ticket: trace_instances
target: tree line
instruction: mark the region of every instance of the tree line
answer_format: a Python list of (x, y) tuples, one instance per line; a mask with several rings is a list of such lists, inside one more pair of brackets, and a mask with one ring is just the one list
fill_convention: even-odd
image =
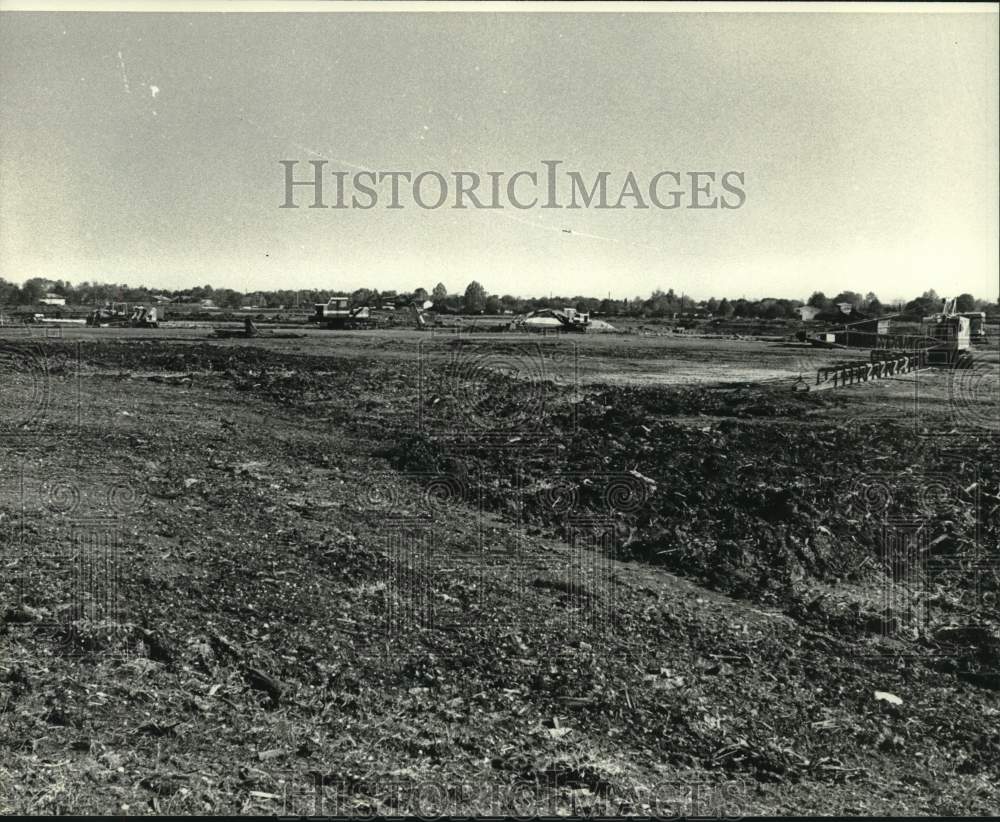
[[(48, 293), (62, 296), (70, 306), (101, 306), (112, 302), (151, 303), (156, 297), (183, 304), (199, 305), (206, 301), (221, 309), (237, 310), (244, 308), (311, 312), (313, 304), (325, 302), (332, 296), (349, 296), (354, 304), (380, 308), (386, 305), (395, 307), (432, 302), (436, 311), (471, 314), (520, 314), (547, 308), (571, 308), (608, 317), (671, 318), (681, 316), (706, 316), (730, 318), (797, 319), (804, 304), (825, 312), (835, 312), (838, 304), (849, 303), (854, 310), (870, 316), (898, 313), (925, 316), (940, 310), (942, 300), (932, 289), (907, 302), (884, 305), (874, 293), (863, 294), (847, 290), (830, 297), (819, 291), (814, 292), (804, 301), (781, 298), (746, 299), (725, 297), (696, 300), (673, 289), (656, 289), (649, 296), (620, 299), (590, 297), (581, 295), (526, 298), (509, 294), (492, 294), (475, 279), (461, 292), (452, 292), (441, 282), (430, 291), (420, 287), (413, 292), (359, 288), (352, 292), (318, 289), (295, 290), (283, 289), (248, 293), (206, 285), (180, 290), (158, 290), (147, 287), (85, 281), (75, 285), (66, 281), (31, 278), (19, 286), (0, 278), (0, 306), (11, 307), (37, 305)], [(997, 305), (964, 292), (956, 298), (956, 310), (998, 312)]]

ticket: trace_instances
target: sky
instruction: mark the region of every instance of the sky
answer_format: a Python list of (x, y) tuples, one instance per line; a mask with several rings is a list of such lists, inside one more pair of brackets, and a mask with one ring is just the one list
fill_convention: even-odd
[[(813, 290), (874, 292), (885, 301), (934, 289), (945, 296), (965, 292), (995, 300), (998, 292), (998, 16), (994, 14), (714, 13), (629, 14), (539, 13), (88, 13), (0, 12), (0, 276), (119, 282), (174, 290), (205, 284), (242, 290), (446, 287), (459, 292), (474, 278), (495, 294), (633, 297), (668, 288), (694, 296), (806, 298)], [(609, 170), (613, 200), (629, 170), (642, 182), (660, 171), (743, 171), (745, 203), (737, 209), (420, 209), (407, 197), (403, 208), (284, 209), (284, 161), (321, 159), (327, 172), (373, 170), (544, 172), (541, 161), (555, 159), (587, 178)]]

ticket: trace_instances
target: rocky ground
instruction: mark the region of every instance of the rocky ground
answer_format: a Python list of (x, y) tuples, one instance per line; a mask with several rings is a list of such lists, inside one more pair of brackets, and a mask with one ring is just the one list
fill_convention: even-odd
[(991, 417), (942, 373), (928, 376), (918, 403), (907, 383), (799, 396), (780, 383), (610, 385), (616, 352), (532, 364), (536, 349), (507, 341), (446, 340), (402, 353), (255, 341), (238, 344), (90, 336), (79, 340), (2, 339), (0, 522), (0, 811), (36, 813), (627, 813), (668, 815), (987, 813), (1000, 811), (1000, 656), (997, 549), (1000, 478)]

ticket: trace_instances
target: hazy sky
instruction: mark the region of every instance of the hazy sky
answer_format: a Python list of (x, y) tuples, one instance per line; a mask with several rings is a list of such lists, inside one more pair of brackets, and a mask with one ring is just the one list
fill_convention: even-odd
[[(273, 288), (431, 288), (439, 281), (458, 291), (475, 277), (494, 293), (633, 296), (668, 287), (694, 295), (807, 297), (814, 289), (874, 291), (885, 300), (930, 289), (996, 298), (998, 287), (998, 20), (997, 14), (196, 14), (4, 12), (0, 22), (0, 276), (16, 282), (32, 276), (113, 281), (177, 288), (206, 283), (246, 290)], [(620, 186), (626, 172), (743, 170), (747, 204), (736, 210), (422, 210), (411, 204), (401, 210), (285, 210), (282, 159), (306, 160), (328, 157), (330, 170), (542, 171), (541, 160), (558, 159), (588, 177), (607, 169)]]

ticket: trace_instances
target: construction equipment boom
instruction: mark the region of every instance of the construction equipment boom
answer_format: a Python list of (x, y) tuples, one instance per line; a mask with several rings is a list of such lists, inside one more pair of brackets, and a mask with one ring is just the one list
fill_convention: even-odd
[(945, 300), (940, 313), (922, 319), (922, 334), (909, 336), (882, 334), (869, 335), (874, 342), (869, 363), (844, 362), (818, 368), (814, 382), (810, 383), (800, 377), (793, 384), (794, 390), (805, 391), (824, 390), (885, 379), (925, 370), (930, 367), (967, 368), (972, 366), (970, 327), (971, 319), (955, 311), (955, 300)]

